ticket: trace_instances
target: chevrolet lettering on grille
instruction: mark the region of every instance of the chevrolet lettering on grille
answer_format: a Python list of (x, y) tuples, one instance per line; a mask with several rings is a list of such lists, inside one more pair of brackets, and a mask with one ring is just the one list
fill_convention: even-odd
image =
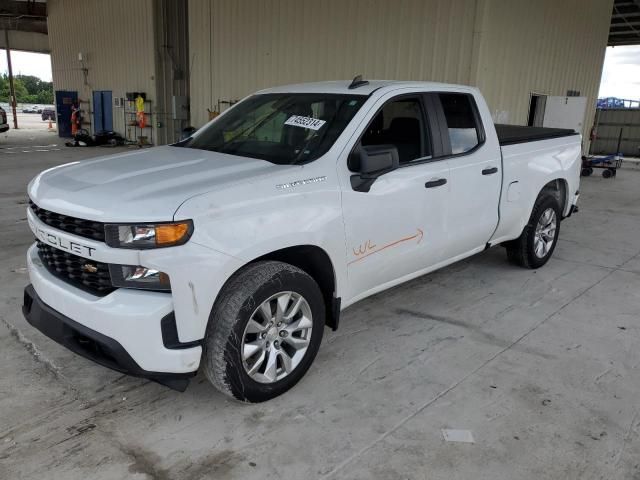
[(59, 237), (52, 233), (44, 230), (36, 226), (31, 222), (29, 222), (32, 230), (40, 241), (65, 251), (84, 257), (91, 257), (94, 250), (96, 249), (85, 245)]

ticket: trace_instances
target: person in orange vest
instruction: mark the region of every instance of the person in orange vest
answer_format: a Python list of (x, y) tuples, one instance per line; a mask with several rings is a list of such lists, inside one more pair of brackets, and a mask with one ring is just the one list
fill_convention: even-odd
[(79, 105), (73, 103), (71, 111), (71, 130), (72, 136), (75, 136), (81, 128), (81, 115)]

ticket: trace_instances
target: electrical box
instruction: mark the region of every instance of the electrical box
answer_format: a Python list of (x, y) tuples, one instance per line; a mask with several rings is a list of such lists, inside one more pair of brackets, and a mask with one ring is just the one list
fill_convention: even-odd
[(173, 120), (189, 120), (189, 100), (188, 96), (176, 95), (172, 97), (173, 115)]

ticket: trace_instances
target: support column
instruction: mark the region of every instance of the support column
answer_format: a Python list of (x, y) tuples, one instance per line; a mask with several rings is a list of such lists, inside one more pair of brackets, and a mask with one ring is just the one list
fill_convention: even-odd
[(5, 29), (5, 43), (7, 59), (10, 91), (10, 103), (12, 110), (13, 115), (14, 129), (18, 129), (17, 115), (16, 108), (16, 102), (13, 73), (12, 70), (11, 53), (9, 41), (9, 35), (8, 30)]

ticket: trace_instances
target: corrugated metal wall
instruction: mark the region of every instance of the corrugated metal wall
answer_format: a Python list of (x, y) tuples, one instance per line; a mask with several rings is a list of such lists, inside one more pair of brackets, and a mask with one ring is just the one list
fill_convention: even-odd
[(620, 151), (626, 156), (640, 157), (640, 109), (601, 109), (596, 112), (597, 132), (597, 136), (596, 140), (592, 145), (592, 152), (598, 154), (613, 154), (617, 153), (617, 146), (621, 128), (622, 130), (622, 139)]
[(590, 129), (605, 50), (613, 0), (395, 0), (328, 0), (319, 2), (308, 0), (189, 0), (190, 29), (192, 122), (197, 127), (207, 121), (207, 109), (215, 110), (218, 100), (236, 100), (262, 87), (288, 83), (329, 79), (349, 79), (359, 73), (369, 78), (429, 80), (479, 85), (493, 110), (512, 123), (525, 123), (531, 92), (565, 96), (567, 90), (577, 90), (590, 98), (585, 131)]
[(154, 26), (156, 46), (156, 84), (155, 121), (161, 122), (162, 127), (157, 129), (157, 143), (161, 144), (177, 142), (181, 137), (181, 131), (190, 121), (174, 119), (173, 104), (174, 95), (189, 97), (189, 60), (188, 21), (187, 17), (188, 3), (183, 0), (154, 0), (155, 7)]
[[(429, 80), (478, 85), (482, 90), (495, 117), (511, 123), (525, 123), (531, 92), (564, 96), (568, 90), (577, 90), (590, 99), (584, 134), (590, 130), (605, 51), (612, 0), (342, 0), (189, 0), (189, 44), (191, 123), (198, 127), (208, 120), (207, 109), (214, 110), (220, 101), (236, 100), (260, 88), (287, 83), (333, 79), (349, 79), (360, 73), (367, 78)], [(154, 17), (160, 4), (151, 0), (110, 0), (48, 0), (49, 32), (55, 89), (78, 90), (81, 99), (89, 100), (93, 90), (112, 90), (114, 97), (124, 96), (125, 91), (145, 91), (155, 102), (157, 75), (161, 72), (161, 39), (154, 37)], [(114, 128), (122, 132), (125, 128), (121, 109), (114, 109)], [(88, 75), (85, 83), (77, 52), (85, 53)]]
[(297, 0), (191, 0), (189, 4), (190, 29), (192, 122), (201, 126), (207, 119), (207, 108), (213, 110), (219, 100), (236, 100), (260, 88), (286, 83), (335, 79), (350, 79), (360, 73), (368, 78), (391, 79), (426, 79), (467, 84), (470, 76), (476, 0), (327, 0), (323, 1)]
[[(111, 0), (107, 2), (99, 0), (48, 0), (48, 27), (54, 89), (59, 90), (77, 90), (80, 100), (91, 100), (93, 90), (111, 90), (114, 97), (124, 97), (127, 91), (147, 92), (147, 97), (155, 101), (155, 69), (152, 0)], [(125, 134), (124, 115), (122, 108), (113, 108), (114, 130)], [(86, 83), (78, 56), (79, 51), (86, 57), (85, 65), (88, 70)], [(81, 108), (88, 108), (86, 102)]]
[(486, 0), (483, 18), (479, 35), (481, 39), (477, 70), (472, 82), (481, 88), (495, 117), (502, 111), (509, 123), (526, 124), (530, 92), (561, 96), (565, 96), (568, 90), (576, 90), (588, 98), (588, 103), (584, 133), (588, 135), (593, 121), (605, 52), (612, 8), (612, 0), (540, 0), (536, 1), (514, 0)]

